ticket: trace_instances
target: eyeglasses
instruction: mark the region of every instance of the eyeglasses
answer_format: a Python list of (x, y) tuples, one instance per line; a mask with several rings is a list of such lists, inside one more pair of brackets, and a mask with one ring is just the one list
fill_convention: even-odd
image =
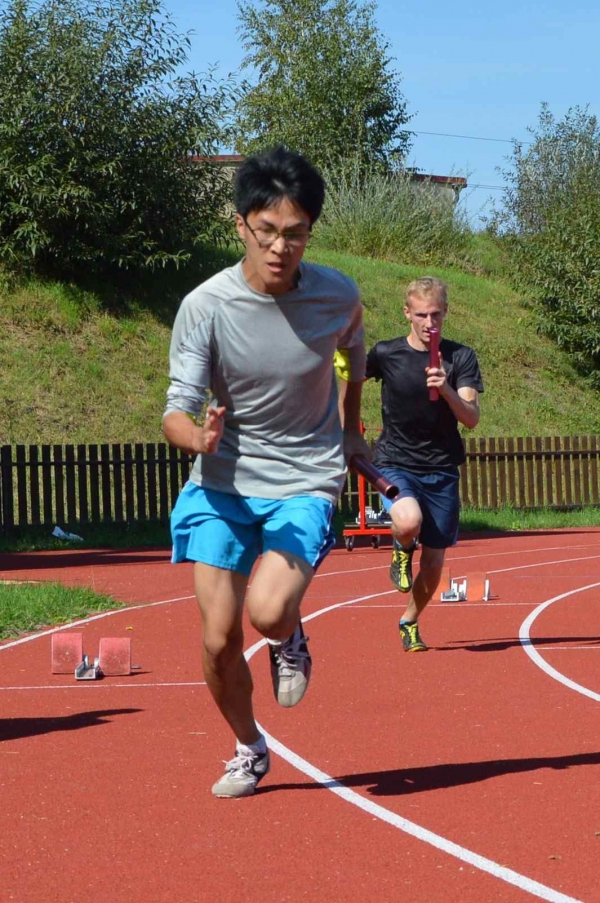
[(250, 231), (261, 248), (267, 248), (274, 244), (280, 237), (284, 240), (285, 244), (290, 247), (300, 247), (307, 244), (311, 237), (311, 232), (280, 232), (274, 229), (253, 229), (246, 220), (243, 221)]

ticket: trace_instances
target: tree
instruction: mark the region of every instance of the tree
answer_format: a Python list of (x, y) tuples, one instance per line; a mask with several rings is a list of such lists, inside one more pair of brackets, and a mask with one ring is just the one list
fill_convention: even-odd
[(406, 102), (400, 90), (401, 77), (390, 68), (389, 45), (381, 36), (374, 21), (375, 3), (356, 0), (260, 0), (260, 7), (247, 0), (240, 0), (238, 5), (242, 42), (247, 54), (242, 65), (256, 69), (258, 81), (254, 87), (248, 87), (238, 106), (237, 147), (240, 152), (248, 153), (281, 143), (305, 154), (317, 165), (330, 166), (337, 160), (354, 157), (368, 164), (381, 163), (387, 165), (405, 156), (409, 147), (409, 134), (401, 128), (409, 121)]
[(226, 127), (235, 89), (231, 82), (218, 83), (209, 75), (175, 75), (187, 58), (189, 38), (179, 34), (157, 0), (12, 0), (5, 5), (0, 26), (0, 259), (5, 265), (72, 277), (80, 270), (99, 272), (113, 269), (142, 270), (181, 262), (202, 239), (219, 237), (225, 227), (219, 220), (229, 191), (221, 175), (209, 163), (191, 163), (190, 155), (211, 155), (227, 137)]
[(493, 228), (505, 236), (522, 280), (532, 289), (538, 305), (540, 331), (549, 336), (562, 348), (570, 352), (574, 362), (600, 389), (600, 214), (600, 128), (596, 117), (589, 114), (587, 108), (575, 107), (570, 109), (562, 120), (557, 121), (544, 103), (541, 110), (537, 129), (529, 129), (534, 139), (526, 151), (516, 142), (509, 167), (502, 172), (508, 184), (504, 193), (501, 211), (497, 211), (492, 221)]

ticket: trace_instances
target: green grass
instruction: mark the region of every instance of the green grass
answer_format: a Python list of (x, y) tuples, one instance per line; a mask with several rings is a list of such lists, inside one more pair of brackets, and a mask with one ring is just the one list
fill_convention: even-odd
[(65, 624), (97, 612), (117, 609), (123, 606), (108, 596), (95, 593), (86, 587), (68, 588), (56, 583), (43, 583), (38, 584), (32, 583), (15, 584), (0, 583), (0, 640), (17, 636), (22, 633), (35, 631), (44, 627)]
[[(171, 549), (171, 539), (168, 524), (157, 523), (81, 525), (71, 528), (83, 538), (83, 542), (61, 540), (50, 535), (50, 531), (34, 527), (19, 529), (0, 537), (0, 553), (106, 549)], [(562, 510), (548, 509), (532, 511), (509, 508), (494, 510), (466, 508), (462, 510), (460, 523), (462, 531), (517, 531), (539, 529), (583, 528), (600, 526), (600, 508), (586, 508)], [(354, 521), (358, 513), (338, 510), (334, 516), (334, 526), (339, 538), (345, 525)]]
[(62, 540), (51, 535), (51, 529), (32, 526), (21, 529), (17, 528), (4, 535), (0, 534), (0, 552), (51, 551), (70, 549), (100, 549), (105, 548), (124, 549), (147, 548), (168, 548), (172, 544), (168, 524), (156, 522), (126, 524), (83, 524), (73, 525), (68, 531), (80, 536), (83, 541), (72, 541)]
[(441, 192), (438, 185), (425, 182), (416, 185), (410, 174), (399, 172), (385, 174), (377, 169), (364, 169), (356, 160), (339, 170), (326, 174), (328, 189), (322, 214), (313, 234), (316, 246), (345, 253), (395, 262), (411, 261), (421, 264), (446, 266), (465, 262), (471, 242), (471, 234), (462, 206), (456, 207), (446, 192)]
[[(202, 279), (239, 258), (238, 250), (215, 252), (196, 267), (172, 277), (159, 274), (146, 285), (136, 285), (136, 296), (109, 285), (78, 286), (39, 281), (19, 282), (0, 277), (0, 444), (139, 442), (162, 441), (160, 425), (167, 379), (170, 330), (180, 298)], [(531, 307), (509, 282), (510, 264), (501, 247), (486, 234), (474, 235), (459, 267), (426, 269), (449, 282), (450, 310), (444, 334), (476, 348), (485, 382), (480, 426), (470, 436), (540, 436), (600, 433), (600, 394), (585, 384), (565, 355), (536, 333)], [(314, 248), (306, 258), (342, 270), (357, 280), (365, 306), (365, 326), (368, 346), (379, 340), (407, 332), (403, 309), (404, 288), (411, 279), (424, 274), (424, 268), (380, 261)], [(120, 607), (116, 601), (83, 588), (73, 589), (45, 583), (16, 586), (0, 583), (0, 638), (71, 621), (95, 612)], [(67, 543), (49, 536), (50, 530), (31, 528), (0, 537), (0, 552), (62, 549), (168, 547), (171, 541), (166, 524), (71, 526), (72, 531), (83, 536), (83, 543)], [(600, 527), (600, 509), (587, 508), (573, 511), (463, 510), (461, 517), (461, 531), (511, 531)], [(366, 382), (363, 420), (374, 429), (380, 424), (379, 386)], [(339, 532), (344, 518), (336, 518)]]
[[(481, 400), (482, 414), (479, 427), (468, 436), (539, 436), (587, 434), (600, 432), (600, 394), (586, 385), (573, 368), (567, 355), (562, 354), (550, 341), (536, 334), (532, 310), (512, 287), (500, 279), (467, 273), (454, 269), (429, 268), (428, 273), (446, 280), (449, 285), (449, 312), (443, 335), (473, 347), (478, 355), (486, 390)], [(407, 333), (403, 310), (405, 286), (413, 279), (424, 274), (422, 269), (324, 251), (311, 251), (311, 258), (317, 262), (336, 267), (352, 276), (360, 286), (365, 307), (365, 325), (368, 347), (380, 340)], [(370, 426), (380, 425), (380, 390), (377, 383), (366, 382), (364, 392), (363, 420)]]
[[(20, 284), (0, 283), (0, 444), (147, 442), (162, 441), (160, 426), (168, 377), (168, 352), (171, 326), (180, 296), (195, 283), (193, 272), (167, 288), (158, 280), (152, 295), (148, 287), (141, 288), (139, 303), (108, 297), (108, 287), (100, 291), (37, 281)], [(473, 236), (470, 272), (454, 268), (428, 270), (449, 282), (450, 306), (445, 335), (473, 346), (478, 354), (485, 384), (480, 425), (472, 436), (543, 436), (600, 433), (600, 395), (579, 377), (565, 354), (535, 332), (533, 311), (504, 278), (507, 262), (489, 236)], [(402, 303), (407, 282), (423, 273), (423, 269), (311, 248), (307, 259), (339, 268), (355, 278), (363, 294), (367, 344), (407, 332)], [(371, 428), (380, 425), (379, 385), (369, 381), (365, 386), (364, 420)], [(215, 258), (213, 268), (233, 261), (237, 252)]]
[(536, 530), (577, 529), (593, 527), (600, 527), (600, 508), (585, 507), (576, 509), (564, 510), (546, 509), (528, 510), (505, 508), (494, 511), (478, 509), (465, 509), (461, 511), (460, 526), (462, 532), (498, 531), (516, 532)]

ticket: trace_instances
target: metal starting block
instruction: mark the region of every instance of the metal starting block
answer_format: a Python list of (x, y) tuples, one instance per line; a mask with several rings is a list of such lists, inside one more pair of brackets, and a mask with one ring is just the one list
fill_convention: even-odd
[(102, 676), (102, 672), (100, 668), (100, 658), (95, 658), (92, 666), (87, 655), (84, 655), (82, 660), (75, 669), (75, 676), (76, 680), (91, 680), (98, 679)]
[(461, 601), (457, 590), (452, 589), (442, 592), (440, 598), (442, 602), (456, 602)]
[(467, 600), (467, 582), (466, 578), (460, 578), (461, 582), (456, 579), (452, 579), (450, 583), (450, 590), (441, 593), (441, 602), (459, 602)]
[(467, 576), (450, 579), (449, 589), (441, 592), (440, 602), (489, 601), (491, 597), (490, 588), (490, 582), (486, 574), (475, 573)]

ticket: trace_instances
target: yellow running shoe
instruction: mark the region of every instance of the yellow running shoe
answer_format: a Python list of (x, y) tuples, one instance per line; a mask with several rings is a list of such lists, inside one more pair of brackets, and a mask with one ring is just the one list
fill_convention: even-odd
[(404, 651), (413, 652), (427, 651), (428, 647), (423, 641), (419, 634), (418, 623), (414, 621), (409, 622), (399, 623), (399, 630), (402, 640)]
[(394, 538), (392, 559), (390, 567), (390, 580), (400, 593), (409, 593), (413, 587), (412, 568), (412, 559), (416, 544), (413, 543), (410, 549), (406, 549), (402, 546)]

